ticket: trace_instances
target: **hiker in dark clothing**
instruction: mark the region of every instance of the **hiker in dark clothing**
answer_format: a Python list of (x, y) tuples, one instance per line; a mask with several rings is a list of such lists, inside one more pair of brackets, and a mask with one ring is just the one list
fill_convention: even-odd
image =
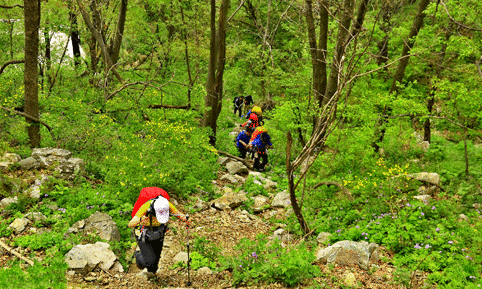
[(253, 105), (254, 103), (253, 99), (251, 95), (247, 95), (246, 97), (245, 95), (244, 102), (244, 114), (246, 114), (249, 107), (251, 107), (252, 103)]
[[(253, 168), (259, 170), (257, 171), (263, 172), (265, 167), (268, 162), (268, 155), (267, 153), (269, 148), (272, 148), (271, 138), (270, 137), (266, 131), (260, 134), (251, 142), (251, 146), (255, 149), (255, 154)], [(260, 157), (262, 160), (261, 164), (260, 162)]]
[(248, 146), (251, 136), (252, 133), (254, 129), (253, 128), (248, 126), (245, 130), (241, 131), (238, 135), (236, 139), (236, 145), (240, 154), (240, 158), (245, 159), (248, 151)]
[(238, 96), (240, 97), (235, 97), (233, 101), (234, 105), (234, 113), (235, 115), (238, 110), (238, 116), (241, 117), (242, 117), (242, 109), (244, 101), (244, 96)]
[(180, 214), (174, 205), (169, 202), (169, 195), (162, 189), (155, 187), (147, 187), (142, 189), (138, 199), (134, 207), (132, 214), (132, 219), (128, 222), (128, 227), (133, 228), (138, 227), (138, 234), (134, 234), (140, 250), (135, 253), (137, 267), (141, 269), (147, 268), (147, 278), (154, 278), (157, 270), (163, 246), (164, 236), (166, 232), (170, 214), (175, 216), (187, 223), (185, 216)]

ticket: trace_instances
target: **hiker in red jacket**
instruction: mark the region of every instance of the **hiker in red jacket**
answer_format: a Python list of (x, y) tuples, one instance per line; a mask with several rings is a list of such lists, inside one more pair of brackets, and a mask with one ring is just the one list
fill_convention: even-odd
[(175, 206), (169, 200), (169, 196), (165, 190), (157, 187), (147, 187), (142, 189), (133, 209), (132, 218), (128, 223), (128, 227), (133, 228), (138, 228), (139, 235), (134, 234), (140, 250), (135, 252), (136, 264), (140, 269), (147, 268), (148, 274), (147, 278), (154, 278), (157, 270), (163, 246), (164, 236), (167, 230), (167, 225), (170, 215), (176, 216), (181, 220), (186, 222), (185, 216), (179, 213)]

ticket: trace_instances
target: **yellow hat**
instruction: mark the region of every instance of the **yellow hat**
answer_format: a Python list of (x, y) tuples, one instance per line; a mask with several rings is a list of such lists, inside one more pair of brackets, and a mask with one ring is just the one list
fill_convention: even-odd
[(262, 113), (262, 109), (259, 107), (258, 106), (254, 106), (252, 109), (252, 112), (257, 113), (255, 114), (261, 115)]

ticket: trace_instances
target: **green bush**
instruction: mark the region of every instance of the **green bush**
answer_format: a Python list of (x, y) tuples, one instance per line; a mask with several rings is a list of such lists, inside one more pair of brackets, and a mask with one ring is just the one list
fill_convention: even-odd
[(304, 244), (292, 247), (288, 249), (281, 246), (277, 239), (269, 243), (265, 237), (261, 236), (255, 241), (247, 239), (242, 239), (236, 248), (240, 255), (224, 258), (222, 268), (232, 270), (233, 275), (233, 285), (254, 285), (267, 284), (275, 282), (280, 282), (290, 287), (296, 286), (308, 280), (320, 275), (320, 271), (318, 267), (312, 264), (315, 259), (314, 253), (309, 251)]

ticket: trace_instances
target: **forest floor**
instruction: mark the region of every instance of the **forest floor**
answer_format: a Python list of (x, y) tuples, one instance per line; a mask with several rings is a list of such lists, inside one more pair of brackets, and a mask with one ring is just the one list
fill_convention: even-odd
[[(182, 251), (186, 252), (186, 241), (188, 237), (185, 226), (175, 219), (170, 221), (170, 229), (166, 235), (164, 247), (161, 257), (160, 266), (155, 279), (147, 280), (142, 276), (137, 276), (140, 271), (133, 262), (125, 273), (110, 273), (99, 270), (92, 272), (85, 276), (77, 274), (68, 277), (68, 288), (141, 288), (145, 289), (156, 288), (289, 288), (279, 283), (250, 286), (232, 286), (231, 273), (227, 270), (210, 274), (201, 274), (191, 269), (189, 275), (186, 268), (175, 267), (174, 255)], [(258, 234), (268, 234), (273, 230), (273, 225), (269, 223), (269, 210), (255, 216), (260, 218), (248, 224), (240, 222), (238, 216), (242, 213), (238, 210), (220, 211), (212, 208), (197, 212), (191, 215), (192, 225), (189, 231), (190, 240), (196, 237), (205, 238), (221, 250), (220, 255), (236, 255), (235, 247), (243, 237), (254, 240)], [(356, 288), (344, 285), (345, 276), (349, 273), (353, 273), (358, 283), (357, 288), (407, 288), (402, 285), (397, 284), (394, 280), (395, 267), (390, 263), (392, 253), (379, 246), (379, 258), (388, 261), (384, 262), (380, 260), (368, 272), (354, 266), (331, 266), (324, 264), (318, 264), (323, 276), (305, 282), (295, 288)], [(426, 274), (421, 272), (411, 276), (407, 282), (411, 282), (411, 288), (426, 288), (425, 280)], [(284, 209), (278, 209), (277, 218), (283, 218), (285, 214)], [(182, 209), (184, 204), (179, 204), (177, 208)], [(190, 279), (192, 286), (187, 286)], [(294, 243), (301, 241), (295, 239)]]
[[(268, 284), (259, 284), (255, 286), (232, 286), (232, 280), (230, 271), (214, 272), (210, 274), (202, 274), (192, 269), (188, 272), (186, 268), (175, 266), (174, 258), (178, 253), (187, 251), (186, 245), (188, 238), (192, 241), (195, 237), (207, 239), (211, 244), (222, 250), (219, 254), (226, 256), (236, 255), (236, 246), (243, 237), (254, 240), (258, 234), (272, 235), (274, 225), (268, 221), (274, 213), (269, 209), (256, 215), (256, 220), (249, 223), (244, 223), (240, 221), (241, 210), (222, 211), (210, 207), (194, 213), (189, 217), (192, 222), (188, 233), (185, 225), (176, 219), (170, 219), (170, 229), (166, 235), (160, 265), (155, 279), (147, 280), (144, 276), (139, 275), (140, 271), (133, 261), (125, 272), (117, 273), (104, 271), (99, 268), (85, 275), (78, 273), (67, 272), (67, 288), (141, 288), (145, 289), (156, 288), (289, 288), (280, 283)], [(296, 288), (352, 288), (345, 285), (344, 281), (347, 274), (353, 273), (358, 284), (357, 288), (406, 288), (394, 281), (396, 268), (390, 263), (392, 253), (379, 246), (380, 260), (370, 270), (366, 271), (354, 266), (331, 266), (323, 264), (318, 264), (323, 275), (312, 280), (307, 280)], [(405, 277), (405, 282), (411, 282), (411, 288), (426, 288), (425, 280), (427, 275), (421, 271), (420, 274), (414, 274)], [(0, 249), (0, 264), (3, 267), (16, 257)], [(284, 209), (276, 209), (275, 218), (281, 219), (285, 217), (286, 213)], [(187, 204), (179, 203), (177, 207), (183, 212), (186, 212)], [(136, 249), (134, 245), (126, 255), (131, 256)], [(26, 255), (31, 253), (27, 247), (21, 254)], [(3, 242), (7, 244), (10, 238), (2, 238)], [(223, 186), (223, 181), (217, 180), (217, 184)], [(302, 240), (294, 240), (291, 244), (296, 244)], [(313, 254), (317, 253), (320, 248), (315, 248)], [(42, 252), (35, 252), (41, 258)], [(187, 286), (190, 279), (192, 286)]]

